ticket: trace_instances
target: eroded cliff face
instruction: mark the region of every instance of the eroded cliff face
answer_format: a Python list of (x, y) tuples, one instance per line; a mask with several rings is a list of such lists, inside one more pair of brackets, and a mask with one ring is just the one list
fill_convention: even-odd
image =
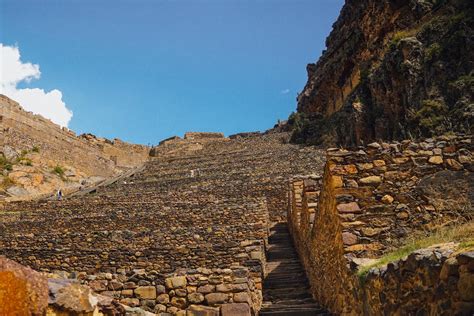
[(0, 199), (32, 198), (50, 194), (61, 188), (66, 193), (116, 175), (128, 169), (139, 166), (148, 159), (149, 147), (140, 145), (130, 144), (117, 139), (109, 140), (89, 134), (77, 136), (70, 130), (63, 128), (40, 116), (24, 111), (18, 103), (0, 94)]
[(413, 137), (430, 136), (450, 131), (471, 132), (474, 120), (473, 73), (474, 53), (474, 2), (467, 0), (347, 0), (326, 42), (327, 48), (318, 62), (307, 66), (308, 82), (298, 97), (297, 113), (288, 120), (294, 127), (293, 141), (320, 144), (356, 145), (375, 139), (397, 139)]

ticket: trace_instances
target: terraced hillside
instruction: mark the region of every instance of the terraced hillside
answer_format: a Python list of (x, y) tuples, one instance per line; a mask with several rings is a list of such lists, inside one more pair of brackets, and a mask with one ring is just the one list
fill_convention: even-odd
[[(62, 201), (20, 202), (5, 204), (0, 214), (0, 254), (41, 271), (62, 270), (72, 272), (95, 290), (118, 298), (128, 305), (141, 305), (154, 312), (185, 310), (192, 303), (214, 306), (240, 301), (235, 294), (248, 294), (247, 302), (253, 309), (262, 302), (262, 279), (265, 275), (265, 248), (268, 242), (269, 228), (275, 222), (284, 222), (287, 208), (288, 177), (311, 170), (322, 170), (324, 153), (313, 148), (301, 148), (281, 141), (288, 135), (278, 133), (229, 140), (224, 138), (178, 140), (160, 146), (143, 170), (131, 177), (98, 189), (89, 194), (68, 198)], [(188, 275), (187, 283), (180, 294), (168, 293), (174, 287), (164, 280), (171, 275)], [(200, 276), (195, 284), (189, 276), (197, 271), (210, 280), (204, 282)], [(143, 287), (151, 291), (148, 295), (140, 294)], [(160, 286), (166, 285), (166, 293), (160, 293)], [(199, 293), (197, 297), (189, 298), (193, 292)], [(168, 295), (167, 299), (157, 299), (161, 295)], [(235, 282), (230, 289), (223, 286)], [(214, 274), (220, 281), (211, 281)]]

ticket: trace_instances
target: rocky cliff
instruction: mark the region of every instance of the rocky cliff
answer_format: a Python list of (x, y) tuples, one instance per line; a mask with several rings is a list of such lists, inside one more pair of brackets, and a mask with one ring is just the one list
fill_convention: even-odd
[(111, 140), (100, 138), (90, 134), (77, 136), (70, 130), (63, 128), (40, 116), (24, 111), (18, 103), (0, 94), (0, 198), (22, 197), (22, 198), (46, 194), (50, 194), (59, 188), (66, 192), (111, 176), (117, 175), (125, 170), (139, 166), (148, 158), (149, 147), (145, 146), (130, 144), (117, 139)]
[(290, 117), (289, 123), (293, 125), (293, 141), (320, 144), (357, 145), (375, 139), (399, 139), (425, 137), (452, 131), (459, 132), (472, 131), (474, 116), (473, 80), (474, 46), (474, 2), (467, 0), (347, 0), (326, 42), (326, 48), (318, 62), (307, 66), (308, 82), (298, 97), (297, 112)]

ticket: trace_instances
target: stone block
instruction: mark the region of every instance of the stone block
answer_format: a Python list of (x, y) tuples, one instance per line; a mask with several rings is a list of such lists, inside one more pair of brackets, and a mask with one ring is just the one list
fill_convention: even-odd
[(373, 163), (375, 167), (382, 167), (386, 165), (385, 161), (383, 160), (374, 160)]
[(359, 183), (368, 185), (379, 184), (382, 182), (382, 178), (379, 176), (369, 176), (367, 177), (361, 178), (359, 181)]
[(186, 316), (219, 316), (219, 308), (217, 308), (206, 306), (196, 305), (192, 305), (188, 307)]
[(360, 213), (361, 211), (359, 206), (357, 202), (350, 202), (348, 203), (344, 203), (338, 204), (336, 208), (337, 208), (338, 212), (343, 213)]
[(105, 280), (94, 280), (90, 282), (88, 284), (91, 289), (96, 292), (99, 292), (107, 290), (107, 281)]
[(108, 289), (111, 290), (115, 291), (123, 289), (123, 283), (115, 280), (112, 280), (108, 282)]
[(133, 297), (134, 292), (133, 291), (132, 289), (126, 289), (121, 291), (121, 295), (124, 297)]
[(170, 304), (181, 309), (184, 309), (186, 307), (187, 303), (187, 302), (186, 298), (180, 297), (173, 297), (171, 300)]
[(209, 285), (204, 285), (197, 288), (197, 292), (204, 294), (212, 293), (215, 289), (215, 286), (213, 285), (211, 285), (207, 284)]
[(228, 298), (228, 294), (222, 293), (211, 293), (206, 295), (205, 294), (205, 299), (208, 305), (213, 306), (227, 302)]
[(84, 285), (64, 279), (54, 279), (50, 281), (50, 303), (63, 309), (72, 314), (83, 314), (91, 313), (95, 310), (96, 306), (90, 298), (92, 294), (91, 289)]
[(121, 303), (128, 306), (133, 307), (137, 307), (141, 304), (140, 303), (139, 299), (135, 298), (123, 298), (125, 299), (121, 299), (120, 302)]
[(160, 304), (156, 304), (158, 305), (155, 305), (154, 311), (155, 313), (159, 313), (166, 312), (166, 305)]
[(156, 299), (158, 303), (163, 304), (165, 304), (169, 303), (170, 299), (168, 294), (161, 294), (159, 295), (158, 295)]
[(244, 303), (233, 303), (229, 304), (223, 304), (221, 307), (221, 316), (251, 316), (250, 308), (248, 304)]
[(231, 287), (233, 292), (238, 292), (247, 291), (249, 288), (247, 283), (240, 283), (238, 284), (232, 284), (232, 286)]
[(431, 164), (439, 165), (443, 163), (443, 158), (440, 156), (433, 156), (429, 158), (428, 162)]
[(239, 293), (235, 293), (233, 297), (234, 302), (239, 303), (247, 303), (251, 302), (250, 296), (249, 293), (245, 292), (241, 292)]
[(459, 162), (454, 159), (446, 159), (446, 162), (450, 169), (458, 171), (463, 169), (463, 165), (459, 163)]
[(394, 200), (394, 198), (390, 195), (386, 194), (388, 195), (384, 195), (381, 200), (383, 203), (387, 204), (391, 204)]
[(226, 292), (231, 292), (232, 290), (231, 285), (227, 284), (218, 284), (216, 287), (216, 291), (219, 292), (228, 293)]
[(342, 235), (342, 237), (344, 245), (352, 245), (357, 244), (358, 240), (358, 238), (355, 234), (348, 232), (343, 232)]
[(156, 294), (156, 288), (153, 286), (140, 286), (134, 290), (135, 295), (139, 298), (142, 299), (156, 299), (157, 295)]
[(193, 304), (198, 304), (204, 301), (204, 295), (200, 293), (190, 293), (192, 294), (188, 294), (188, 301)]
[(157, 285), (156, 288), (157, 294), (162, 294), (166, 293), (166, 291), (165, 286), (161, 285)]
[(178, 277), (173, 277), (165, 279), (165, 283), (167, 288), (172, 289), (181, 288), (185, 288), (187, 283), (186, 277), (184, 276), (176, 276)]

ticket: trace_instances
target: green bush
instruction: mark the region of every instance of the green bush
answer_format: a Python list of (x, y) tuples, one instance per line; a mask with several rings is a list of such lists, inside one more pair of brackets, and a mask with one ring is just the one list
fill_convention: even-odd
[(12, 166), (11, 162), (7, 160), (5, 156), (3, 154), (1, 155), (0, 156), (0, 171), (1, 171), (5, 170), (10, 171), (12, 170)]
[(290, 125), (292, 133), (291, 137), (290, 142), (295, 143), (303, 143), (307, 142), (308, 134), (308, 128), (310, 128), (311, 122), (309, 118), (303, 113), (297, 112), (292, 112), (288, 120), (288, 124)]
[(33, 145), (32, 152), (39, 153), (40, 149), (39, 147), (35, 145), (34, 147)]
[(390, 42), (389, 47), (392, 49), (398, 45), (398, 44), (402, 39), (410, 37), (414, 35), (416, 33), (412, 30), (402, 30), (395, 32)]
[(427, 61), (431, 61), (436, 58), (440, 56), (442, 49), (441, 45), (438, 43), (433, 43), (426, 49), (425, 54), (425, 60)]
[(415, 112), (414, 118), (418, 123), (424, 135), (428, 136), (437, 133), (443, 133), (443, 124), (446, 119), (448, 113), (448, 109), (445, 104), (440, 101), (436, 100), (423, 100), (422, 106), (419, 110)]
[(468, 75), (460, 76), (456, 81), (449, 83), (453, 86), (458, 87), (474, 87), (474, 75), (470, 74)]
[(57, 175), (62, 177), (63, 175), (64, 177), (65, 170), (60, 166), (58, 165), (54, 167), (53, 172), (54, 173), (58, 174)]

